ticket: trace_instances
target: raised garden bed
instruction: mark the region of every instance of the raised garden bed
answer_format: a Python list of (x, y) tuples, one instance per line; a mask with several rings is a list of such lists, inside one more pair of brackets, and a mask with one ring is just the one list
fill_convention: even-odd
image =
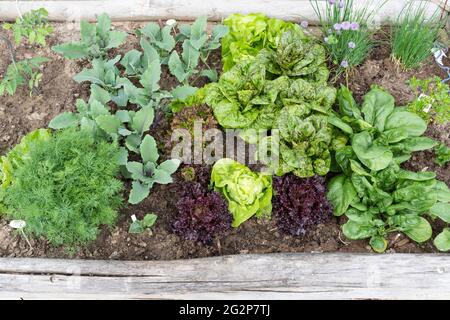
[[(32, 259), (0, 259), (0, 287), (19, 281), (32, 281), (33, 287), (24, 290), (21, 285), (0, 293), (1, 298), (36, 298), (40, 293), (53, 291), (39, 298), (56, 298), (65, 293), (68, 298), (95, 297), (102, 294), (104, 298), (211, 298), (210, 293), (214, 292), (214, 298), (225, 298), (234, 293), (240, 298), (254, 297), (254, 291), (265, 291), (261, 298), (272, 298), (274, 293), (280, 298), (323, 298), (336, 291), (346, 292), (333, 298), (411, 298), (410, 291), (422, 288), (419, 278), (414, 278), (415, 271), (429, 281), (429, 287), (447, 282), (448, 259), (445, 255), (372, 256), (362, 254), (373, 252), (367, 240), (349, 241), (342, 232), (342, 225), (347, 221), (346, 217), (329, 217), (328, 221), (311, 228), (301, 236), (285, 235), (278, 227), (276, 219), (251, 219), (207, 243), (183, 239), (172, 232), (173, 219), (178, 213), (176, 204), (180, 197), (179, 185), (184, 182), (183, 169), (173, 175), (174, 183), (166, 185), (155, 184), (148, 197), (137, 205), (125, 204), (119, 211), (117, 222), (113, 227), (103, 226), (96, 240), (84, 246), (68, 251), (66, 247), (53, 245), (43, 238), (32, 237), (28, 240), (9, 227), (9, 219), (0, 218), (0, 258), (40, 258), (114, 260), (138, 260), (134, 262), (84, 262), (80, 260), (69, 261)], [(0, 154), (5, 154), (28, 133), (39, 128), (46, 128), (51, 120), (63, 112), (74, 112), (77, 99), (89, 100), (90, 84), (75, 82), (72, 77), (90, 65), (86, 60), (67, 60), (50, 48), (65, 42), (78, 40), (78, 23), (51, 22), (54, 32), (47, 37), (47, 46), (18, 45), (15, 56), (19, 60), (39, 55), (49, 58), (41, 70), (43, 75), (38, 94), (30, 96), (28, 88), (19, 88), (14, 96), (0, 96)], [(392, 59), (388, 37), (389, 27), (380, 29), (375, 35), (376, 46), (365, 61), (351, 69), (347, 78), (341, 74), (332, 85), (347, 84), (359, 104), (373, 84), (382, 87), (394, 97), (397, 106), (407, 105), (416, 98), (414, 90), (407, 82), (413, 77), (424, 79), (437, 76), (444, 80), (447, 76), (431, 56), (417, 69), (405, 71)], [(438, 219), (430, 222), (433, 229), (433, 238), (419, 244), (400, 232), (390, 233), (387, 238), (387, 253), (438, 253), (432, 239), (447, 225)], [(443, 166), (436, 165), (434, 150), (416, 152), (401, 168), (417, 172), (430, 171), (437, 173), (435, 177), (450, 187), (450, 168), (448, 163)], [(159, 110), (150, 131), (157, 141), (163, 160), (170, 158), (171, 145), (170, 141), (172, 118)], [(115, 22), (112, 29), (128, 32), (128, 37), (123, 45), (108, 52), (109, 59), (140, 47), (134, 30), (145, 26), (147, 22)], [(228, 267), (236, 265), (250, 269), (254, 268), (272, 270), (265, 273), (248, 275), (251, 280), (232, 278), (240, 272), (231, 273), (221, 287), (214, 283), (215, 277)], [(450, 123), (442, 124), (431, 122), (424, 135), (450, 147)], [(155, 213), (159, 218), (153, 227), (139, 234), (129, 234), (132, 214), (142, 220), (147, 213)], [(221, 50), (217, 48), (200, 67), (210, 66), (220, 76), (222, 72)], [(171, 90), (179, 83), (164, 65), (159, 85), (165, 90)], [(7, 44), (3, 41), (0, 45), (0, 71), (5, 71), (10, 61)], [(80, 287), (67, 289), (68, 276), (79, 272), (71, 267), (80, 268)], [(394, 276), (384, 278), (383, 267), (398, 264), (398, 282)], [(423, 290), (415, 298), (446, 298), (440, 292)], [(408, 270), (408, 262), (417, 259), (426, 260), (421, 270)], [(212, 272), (198, 279), (189, 269), (200, 275), (199, 267), (213, 265)], [(317, 272), (318, 266), (327, 264), (331, 267), (307, 283), (305, 279)], [(140, 260), (174, 260), (215, 257), (204, 260), (164, 262), (136, 262)], [(184, 270), (189, 270), (179, 276), (169, 290), (166, 281), (172, 274), (179, 274)], [(309, 26), (307, 31), (311, 36), (320, 34), (319, 28)], [(196, 81), (195, 86), (201, 87), (209, 81), (205, 76)], [(127, 198), (132, 184), (127, 179), (123, 196)], [(362, 270), (372, 275), (354, 278), (358, 270)], [(353, 268), (347, 277), (337, 280), (347, 268)], [(175, 14), (176, 18), (189, 18), (197, 13), (193, 11), (184, 16)], [(126, 273), (131, 280), (124, 285), (120, 278)], [(238, 254), (252, 254), (240, 257), (216, 257)], [(193, 282), (180, 289), (178, 283)], [(345, 291), (358, 282), (357, 289)], [(316, 286), (328, 289), (317, 293)], [(450, 59), (444, 58), (444, 65), (450, 65)], [(275, 273), (280, 273), (280, 278), (270, 278)], [(312, 252), (329, 254), (319, 255), (305, 254)], [(270, 253), (286, 253), (278, 255), (260, 255)], [(157, 281), (149, 281), (156, 276), (161, 278)], [(109, 288), (105, 283), (104, 277), (108, 277)], [(366, 269), (369, 264), (377, 270)], [(209, 31), (216, 24), (209, 24)], [(43, 274), (55, 274), (51, 278)], [(141, 287), (142, 278), (147, 279)], [(287, 253), (306, 253), (301, 255)]]

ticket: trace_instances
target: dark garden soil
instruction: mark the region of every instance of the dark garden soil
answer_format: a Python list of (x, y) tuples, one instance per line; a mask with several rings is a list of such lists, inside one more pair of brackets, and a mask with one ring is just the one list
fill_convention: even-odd
[[(333, 217), (329, 223), (318, 226), (302, 237), (287, 236), (279, 232), (274, 221), (268, 221), (252, 219), (209, 245), (183, 240), (170, 232), (170, 221), (176, 212), (175, 205), (177, 198), (177, 182), (182, 180), (181, 173), (177, 173), (174, 184), (154, 187), (149, 198), (136, 206), (124, 206), (120, 213), (117, 225), (112, 228), (103, 228), (97, 240), (93, 243), (73, 253), (49, 245), (45, 240), (31, 239), (32, 250), (22, 237), (11, 230), (6, 219), (0, 219), (0, 257), (30, 257), (147, 260), (165, 260), (233, 254), (285, 252), (372, 252), (366, 241), (349, 241), (341, 233), (340, 226), (345, 220)], [(26, 89), (21, 89), (12, 97), (6, 96), (0, 97), (0, 154), (3, 154), (17, 143), (27, 133), (38, 128), (45, 127), (52, 118), (63, 111), (72, 111), (78, 98), (88, 99), (88, 85), (79, 85), (71, 78), (84, 67), (83, 63), (67, 60), (52, 52), (49, 48), (53, 45), (77, 38), (78, 32), (75, 25), (55, 24), (55, 32), (48, 40), (48, 47), (35, 49), (22, 44), (17, 51), (18, 59), (39, 55), (46, 56), (51, 60), (44, 65), (40, 94), (30, 97)], [(372, 84), (380, 85), (394, 95), (398, 105), (402, 105), (415, 98), (406, 81), (414, 75), (419, 78), (424, 78), (437, 75), (443, 78), (444, 74), (430, 58), (419, 71), (402, 72), (389, 56), (389, 47), (382, 45), (375, 49), (369, 59), (349, 75), (349, 85), (358, 100), (367, 92)], [(439, 179), (450, 185), (450, 166), (440, 167), (434, 164), (434, 155), (432, 151), (416, 153), (404, 166), (409, 169), (417, 171), (426, 170), (436, 171)], [(390, 235), (388, 252), (436, 252), (431, 242), (420, 245), (415, 244), (401, 233)], [(139, 218), (150, 212), (158, 214), (157, 224), (151, 230), (138, 235), (128, 233), (131, 215), (135, 215)], [(169, 119), (159, 113), (151, 132), (163, 148), (167, 148), (171, 125)], [(444, 127), (431, 124), (426, 134), (450, 146), (450, 124)], [(3, 74), (10, 60), (5, 43), (0, 43), (0, 74)], [(133, 48), (137, 48), (138, 44), (134, 36), (130, 36), (128, 42), (113, 54), (123, 54)], [(176, 85), (176, 81), (165, 69), (161, 85), (165, 88), (170, 88)], [(116, 28), (130, 32), (141, 25), (137, 23), (114, 24)], [(220, 51), (210, 57), (209, 64), (221, 70)], [(433, 227), (438, 231), (443, 226), (435, 223)], [(199, 79), (197, 85), (201, 86), (205, 79)], [(162, 150), (161, 154), (168, 155), (167, 150)], [(450, 65), (448, 59), (445, 64)]]

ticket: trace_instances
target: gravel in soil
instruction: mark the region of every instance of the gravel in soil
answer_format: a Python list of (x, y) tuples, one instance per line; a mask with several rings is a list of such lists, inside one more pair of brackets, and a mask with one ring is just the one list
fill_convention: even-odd
[[(150, 196), (137, 206), (126, 206), (121, 210), (116, 227), (102, 229), (97, 240), (86, 247), (73, 252), (68, 252), (62, 248), (50, 246), (45, 240), (30, 238), (32, 250), (22, 236), (9, 228), (7, 219), (0, 219), (0, 257), (32, 257), (141, 260), (168, 260), (234, 254), (283, 252), (372, 252), (366, 241), (349, 241), (341, 233), (340, 226), (345, 219), (333, 217), (330, 223), (318, 226), (302, 237), (287, 236), (279, 232), (273, 220), (269, 221), (252, 219), (220, 239), (216, 239), (210, 246), (181, 239), (170, 232), (170, 223), (175, 211), (177, 196), (176, 182), (182, 179), (181, 174), (177, 172), (174, 184), (164, 186), (158, 185), (153, 188)], [(23, 44), (17, 50), (18, 59), (38, 55), (47, 56), (51, 60), (44, 65), (42, 82), (39, 95), (30, 97), (27, 89), (21, 89), (12, 97), (6, 96), (0, 97), (0, 155), (18, 143), (23, 135), (38, 128), (45, 127), (52, 118), (61, 112), (74, 110), (75, 102), (78, 98), (88, 99), (89, 86), (76, 84), (71, 78), (84, 67), (84, 63), (64, 59), (50, 50), (51, 45), (76, 39), (78, 31), (74, 24), (54, 24), (55, 31), (49, 39), (47, 47), (35, 49)], [(423, 78), (435, 75), (444, 75), (431, 58), (424, 65), (419, 71), (401, 71), (389, 56), (389, 49), (383, 45), (375, 49), (367, 61), (355, 69), (349, 76), (349, 84), (358, 100), (370, 89), (370, 85), (375, 84), (382, 86), (393, 94), (398, 105), (405, 104), (415, 96), (406, 82), (412, 75)], [(416, 171), (425, 170), (436, 171), (440, 179), (450, 184), (450, 166), (440, 167), (435, 165), (433, 151), (418, 152), (403, 167)], [(395, 233), (389, 236), (389, 252), (411, 252), (415, 253), (435, 251), (431, 242), (420, 245), (414, 243), (401, 233)], [(135, 214), (139, 218), (150, 212), (158, 214), (157, 223), (152, 229), (137, 235), (128, 233), (131, 215)], [(170, 120), (160, 114), (151, 131), (160, 142), (162, 146), (167, 145), (163, 140), (169, 138)], [(449, 126), (439, 126), (432, 124), (425, 134), (449, 145)], [(9, 54), (4, 43), (0, 43), (0, 75), (4, 72), (9, 62)], [(111, 55), (122, 54), (139, 45), (135, 37), (130, 36), (128, 42)], [(162, 85), (163, 89), (173, 87), (177, 81), (164, 70)], [(137, 23), (116, 23), (115, 28), (130, 32), (143, 24)], [(221, 69), (220, 50), (210, 57), (209, 64)], [(436, 232), (443, 226), (436, 222), (433, 226)], [(161, 154), (168, 154), (163, 149)]]

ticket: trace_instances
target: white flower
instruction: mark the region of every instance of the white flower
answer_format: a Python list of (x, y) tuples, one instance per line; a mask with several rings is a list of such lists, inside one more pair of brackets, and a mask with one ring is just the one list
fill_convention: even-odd
[(177, 21), (174, 19), (170, 19), (166, 21), (166, 25), (168, 26), (172, 26), (172, 27), (176, 25)]

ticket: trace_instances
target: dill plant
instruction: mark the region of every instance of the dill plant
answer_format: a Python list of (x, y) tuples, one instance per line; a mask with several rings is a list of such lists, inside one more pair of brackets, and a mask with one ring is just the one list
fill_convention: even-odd
[[(337, 73), (339, 74), (346, 69), (351, 68), (363, 62), (369, 54), (374, 45), (373, 37), (373, 30), (369, 27), (374, 24), (374, 16), (375, 12), (369, 5), (362, 8), (356, 8), (354, 0), (327, 0), (323, 6), (323, 1), (315, 0), (310, 0), (312, 6), (318, 17), (324, 36), (324, 44), (331, 58), (332, 62), (337, 68)], [(382, 1), (377, 7), (382, 7), (386, 1)]]
[(76, 248), (88, 242), (96, 239), (100, 225), (113, 225), (117, 216), (117, 210), (122, 203), (122, 199), (119, 193), (123, 187), (122, 182), (116, 178), (119, 170), (118, 162), (119, 154), (118, 146), (104, 141), (95, 141), (88, 132), (70, 129), (52, 133), (47, 139), (36, 139), (31, 143), (27, 145), (26, 152), (22, 154), (20, 159), (14, 159), (18, 164), (11, 173), (9, 185), (1, 191), (2, 207), (6, 214), (7, 218), (23, 220), (27, 223), (24, 231), (38, 237), (43, 236), (53, 245), (64, 245), (69, 249)]
[(391, 41), (392, 57), (402, 65), (406, 69), (414, 69), (419, 67), (423, 61), (427, 59), (432, 53), (432, 49), (440, 31), (444, 25), (444, 19), (441, 20), (440, 12), (438, 8), (431, 16), (428, 16), (429, 8), (427, 3), (411, 1), (402, 10), (399, 16), (396, 20), (391, 32)]

